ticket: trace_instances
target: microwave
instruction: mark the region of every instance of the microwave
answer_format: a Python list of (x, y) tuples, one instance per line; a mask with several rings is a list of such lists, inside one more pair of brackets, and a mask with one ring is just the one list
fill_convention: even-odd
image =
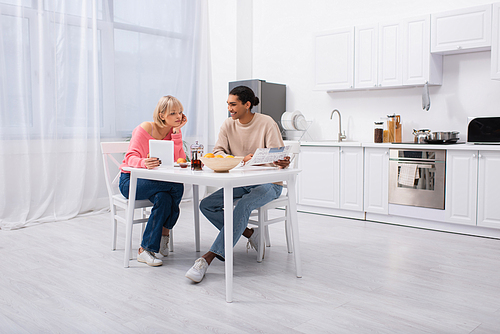
[(500, 144), (500, 117), (468, 117), (467, 136), (467, 143), (476, 144)]

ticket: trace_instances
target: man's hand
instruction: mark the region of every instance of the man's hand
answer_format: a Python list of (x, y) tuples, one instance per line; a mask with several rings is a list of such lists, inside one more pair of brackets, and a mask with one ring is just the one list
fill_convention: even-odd
[(290, 158), (291, 157), (287, 156), (282, 160), (274, 161), (273, 163), (279, 167), (281, 169), (287, 168), (289, 166), (290, 162)]
[(243, 158), (243, 163), (246, 164), (253, 156), (253, 154), (249, 154)]

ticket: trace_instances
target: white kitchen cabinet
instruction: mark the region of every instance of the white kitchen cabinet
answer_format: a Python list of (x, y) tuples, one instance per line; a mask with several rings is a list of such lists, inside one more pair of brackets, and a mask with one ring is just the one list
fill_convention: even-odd
[(470, 225), (476, 225), (477, 182), (477, 151), (463, 151), (447, 150), (446, 169), (446, 182), (445, 209), (448, 222)]
[(354, 26), (316, 35), (315, 40), (315, 71), (314, 76), (316, 90), (343, 90), (353, 88), (354, 80)]
[(481, 5), (483, 6), (472, 7), (445, 12), (437, 13), (431, 15), (431, 53), (450, 54), (477, 51), (481, 51), (490, 50), (491, 46), (492, 5)]
[(354, 83), (354, 88), (372, 88), (378, 86), (377, 71), (378, 73), (378, 24), (372, 25), (355, 26), (355, 43), (354, 52), (355, 56), (354, 67), (354, 74), (355, 78)]
[(331, 209), (342, 209), (356, 211), (363, 211), (363, 147), (327, 146), (301, 146), (301, 155), (299, 161), (299, 168), (302, 170), (298, 178), (298, 204), (306, 206), (317, 207)]
[(299, 169), (302, 170), (298, 177), (298, 204), (331, 208), (340, 208), (339, 196), (340, 197), (339, 147), (310, 147), (302, 146), (299, 161)]
[(500, 228), (500, 198), (499, 194), (500, 178), (500, 152), (496, 151), (479, 151), (478, 156), (478, 187), (477, 210), (477, 225), (480, 226)]
[(340, 147), (340, 208), (343, 209), (357, 211), (363, 211), (363, 147)]
[(402, 42), (402, 24), (399, 20), (398, 22), (388, 22), (379, 24), (378, 61), (378, 87), (393, 87), (402, 86), (403, 81), (402, 70), (402, 54), (403, 49)]
[(445, 208), (449, 222), (490, 227), (500, 228), (500, 206), (498, 192), (500, 181), (500, 152), (496, 151), (473, 150), (461, 151), (448, 150), (447, 157), (446, 190), (446, 201)]
[(403, 50), (403, 80), (403, 85), (422, 85), (426, 83), (433, 85), (442, 85), (442, 55), (436, 54), (431, 54), (430, 49), (430, 14), (403, 20), (402, 26), (403, 34), (402, 40)]
[(366, 147), (364, 150), (364, 211), (367, 212), (382, 214), (388, 214), (388, 195), (389, 173), (389, 148), (378, 148)]
[(500, 80), (500, 3), (493, 3), (492, 26), (492, 36), (491, 57), (491, 78), (493, 79)]
[(401, 22), (389, 22), (377, 24), (357, 26), (355, 28), (355, 62), (354, 71), (355, 75), (354, 88), (394, 87), (402, 86), (402, 56), (401, 33)]

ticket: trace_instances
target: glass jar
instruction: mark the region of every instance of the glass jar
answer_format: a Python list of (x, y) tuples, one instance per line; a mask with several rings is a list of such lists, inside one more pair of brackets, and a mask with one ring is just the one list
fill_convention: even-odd
[(384, 123), (385, 122), (374, 122), (374, 143), (382, 143), (383, 141)]
[(197, 140), (194, 145), (193, 143), (190, 147), (191, 165), (191, 169), (197, 171), (202, 170), (202, 163), (200, 159), (203, 156), (204, 148), (202, 144), (198, 144)]
[(393, 143), (398, 143), (402, 142), (402, 124), (400, 119), (400, 115), (393, 114), (395, 115), (388, 115), (387, 118), (388, 142)]

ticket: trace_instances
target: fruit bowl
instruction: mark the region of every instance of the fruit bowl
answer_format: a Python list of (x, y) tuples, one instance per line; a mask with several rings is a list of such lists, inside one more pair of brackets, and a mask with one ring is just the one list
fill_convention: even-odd
[(227, 172), (235, 167), (242, 161), (244, 157), (236, 157), (230, 158), (232, 157), (222, 158), (210, 158), (202, 157), (200, 159), (204, 165), (211, 169), (215, 172)]

